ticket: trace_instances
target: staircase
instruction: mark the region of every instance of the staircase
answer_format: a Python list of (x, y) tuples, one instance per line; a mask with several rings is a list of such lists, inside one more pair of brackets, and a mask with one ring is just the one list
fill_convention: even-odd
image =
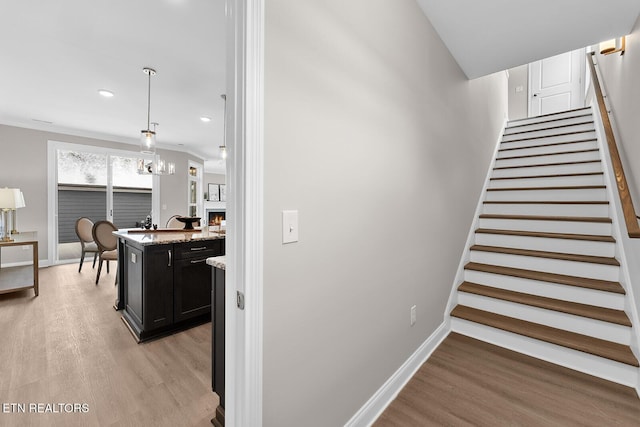
[(638, 361), (631, 348), (636, 341), (630, 318), (624, 310), (631, 306), (621, 282), (621, 265), (616, 255), (622, 249), (615, 239), (609, 198), (591, 108), (586, 108), (555, 114), (509, 122), (500, 145), (488, 187), (484, 195), (473, 244), (468, 248), (469, 261), (464, 267), (463, 280), (453, 298), (455, 306), (450, 313), (453, 331), (635, 388), (638, 384)]

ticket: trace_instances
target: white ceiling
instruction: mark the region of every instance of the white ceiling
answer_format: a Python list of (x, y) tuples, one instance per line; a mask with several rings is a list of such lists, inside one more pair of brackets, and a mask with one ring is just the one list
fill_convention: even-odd
[[(155, 68), (158, 73), (151, 81), (151, 121), (158, 122), (158, 143), (160, 147), (190, 152), (206, 160), (206, 169), (211, 172), (224, 172), (224, 163), (218, 155), (223, 133), (223, 102), (219, 95), (225, 92), (225, 33), (224, 0), (0, 0), (0, 123), (137, 144), (140, 130), (146, 128), (147, 77), (142, 71), (143, 66)], [(630, 31), (640, 12), (640, 0), (541, 0), (531, 1), (501, 0), (417, 0), (451, 52), (470, 79), (595, 43)], [(116, 95), (108, 100), (97, 94), (98, 89), (110, 89)], [(200, 122), (200, 116), (212, 117), (211, 123)]]
[(634, 0), (427, 0), (417, 0), (428, 18), (468, 78), (475, 78), (590, 45), (629, 33), (640, 13), (640, 0)]
[[(158, 122), (157, 139), (159, 147), (189, 152), (207, 160), (207, 169), (217, 171), (223, 166), (218, 149), (223, 137), (223, 101), (219, 95), (225, 92), (225, 32), (224, 0), (0, 0), (0, 123), (137, 144), (141, 130), (146, 128), (148, 77), (142, 72), (143, 66), (157, 69), (157, 75), (151, 78), (151, 121)], [(98, 89), (108, 89), (116, 94), (108, 99), (98, 95)], [(212, 117), (212, 122), (202, 123), (200, 116)]]

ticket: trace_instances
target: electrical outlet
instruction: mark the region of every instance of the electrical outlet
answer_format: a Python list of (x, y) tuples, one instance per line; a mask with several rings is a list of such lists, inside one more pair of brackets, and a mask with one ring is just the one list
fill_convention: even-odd
[(416, 305), (413, 305), (410, 309), (410, 320), (411, 318), (410, 324), (411, 326), (415, 325), (416, 321)]

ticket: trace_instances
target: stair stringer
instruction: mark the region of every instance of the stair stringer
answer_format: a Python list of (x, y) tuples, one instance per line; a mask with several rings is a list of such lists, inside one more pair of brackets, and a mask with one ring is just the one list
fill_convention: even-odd
[(482, 211), (487, 190), (490, 184), (490, 179), (495, 166), (504, 133), (508, 123), (508, 118), (505, 118), (501, 129), (498, 135), (491, 161), (488, 168), (483, 187), (479, 194), (479, 198), (472, 222), (470, 226), (468, 235), (453, 282), (444, 315), (444, 321), (450, 332), (450, 312), (457, 304), (457, 286), (463, 282), (464, 274), (464, 267), (470, 259), (470, 248), (473, 244), (475, 240), (475, 230), (479, 227), (480, 215)]
[[(620, 263), (620, 277), (619, 282), (627, 293), (624, 310), (630, 318), (632, 325), (632, 336), (630, 347), (635, 356), (640, 359), (640, 318), (637, 307), (640, 303), (635, 297), (640, 295), (640, 239), (631, 239), (626, 231), (626, 227), (619, 195), (617, 191), (617, 183), (613, 168), (602, 121), (598, 108), (592, 101), (591, 106), (598, 143), (602, 159), (602, 165), (604, 173), (606, 189), (610, 203), (613, 236), (616, 241), (616, 257)], [(637, 372), (634, 386), (636, 392), (640, 397), (640, 368), (635, 368)]]

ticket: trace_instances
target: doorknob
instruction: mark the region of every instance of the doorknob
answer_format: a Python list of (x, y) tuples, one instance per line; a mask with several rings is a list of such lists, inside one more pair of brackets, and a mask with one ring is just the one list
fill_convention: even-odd
[(538, 95), (538, 93), (534, 93), (533, 96), (533, 97), (537, 97)]

